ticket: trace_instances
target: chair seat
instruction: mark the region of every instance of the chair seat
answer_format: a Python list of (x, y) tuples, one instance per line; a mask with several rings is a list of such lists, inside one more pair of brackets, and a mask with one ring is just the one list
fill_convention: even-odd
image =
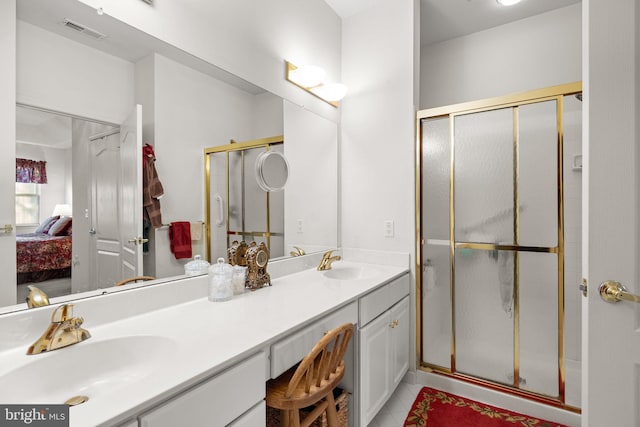
[[(328, 427), (338, 427), (338, 419), (333, 392), (344, 376), (345, 371), (344, 356), (354, 329), (353, 324), (347, 323), (327, 332), (316, 344), (300, 363), (274, 379), (268, 381), (266, 389), (266, 403), (269, 407), (281, 410), (281, 423), (286, 427), (307, 427), (322, 414), (326, 412)], [(304, 414), (301, 421), (299, 409), (315, 406), (308, 414)]]
[(291, 379), (297, 369), (297, 365), (282, 374), (278, 378), (267, 381), (267, 392), (266, 401), (267, 405), (274, 408), (287, 410), (292, 409), (298, 409), (313, 405), (322, 399), (336, 387), (344, 376), (344, 363), (341, 363), (334, 374), (327, 380), (323, 380), (319, 387), (311, 385), (308, 394), (305, 389), (305, 385), (302, 381), (297, 385), (291, 397), (288, 398), (285, 396)]

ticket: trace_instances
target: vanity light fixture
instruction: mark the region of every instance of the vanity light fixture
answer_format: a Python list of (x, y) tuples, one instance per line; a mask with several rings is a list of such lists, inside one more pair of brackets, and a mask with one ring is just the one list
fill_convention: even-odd
[(514, 5), (522, 1), (520, 0), (496, 0), (499, 5), (505, 6), (509, 6)]
[(301, 86), (308, 88), (317, 86), (322, 84), (326, 75), (326, 71), (318, 66), (308, 65), (296, 67), (289, 63), (288, 72), (288, 79), (293, 82)]
[(336, 102), (342, 99), (346, 94), (347, 90), (347, 86), (343, 84), (339, 83), (330, 83), (328, 84), (322, 84), (315, 87), (311, 88), (311, 90), (314, 94), (323, 99), (330, 102)]
[(285, 60), (286, 68), (286, 80), (296, 85), (335, 107), (339, 107), (339, 102), (346, 94), (347, 89), (346, 85), (338, 83), (325, 83), (324, 78), (326, 73), (322, 68), (315, 66), (297, 66)]

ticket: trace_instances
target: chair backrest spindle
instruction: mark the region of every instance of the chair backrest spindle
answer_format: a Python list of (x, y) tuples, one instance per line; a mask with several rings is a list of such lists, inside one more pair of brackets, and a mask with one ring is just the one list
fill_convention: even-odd
[(285, 395), (287, 398), (291, 397), (302, 380), (306, 394), (312, 393), (314, 388), (318, 389), (330, 383), (333, 377), (342, 376), (344, 369), (344, 364), (343, 359), (347, 349), (349, 341), (353, 333), (353, 324), (347, 323), (336, 328), (328, 332), (314, 347), (305, 357), (298, 366), (290, 381)]

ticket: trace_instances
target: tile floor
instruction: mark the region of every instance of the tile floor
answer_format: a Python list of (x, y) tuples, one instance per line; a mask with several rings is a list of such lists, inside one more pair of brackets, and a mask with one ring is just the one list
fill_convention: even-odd
[(367, 427), (402, 427), (410, 409), (418, 393), (424, 386), (423, 384), (409, 384), (401, 381), (394, 393), (389, 399), (385, 405)]

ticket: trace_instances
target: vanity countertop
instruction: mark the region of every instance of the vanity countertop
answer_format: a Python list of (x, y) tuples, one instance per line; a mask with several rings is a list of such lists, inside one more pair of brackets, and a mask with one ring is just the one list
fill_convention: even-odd
[[(143, 336), (158, 336), (169, 339), (166, 354), (149, 349), (149, 357), (157, 367), (153, 375), (148, 375), (119, 387), (104, 391), (103, 395), (70, 409), (70, 426), (110, 425), (122, 421), (188, 388), (262, 349), (295, 330), (352, 301), (408, 271), (407, 267), (367, 264), (342, 261), (333, 266), (350, 266), (376, 272), (354, 280), (342, 280), (327, 278), (323, 272), (312, 269), (288, 275), (272, 280), (272, 286), (239, 295), (226, 302), (210, 302), (206, 297), (92, 327), (90, 311), (86, 314), (78, 304), (75, 315), (85, 317), (84, 327), (90, 331), (92, 339), (49, 353), (32, 356), (24, 355), (26, 348), (18, 348), (0, 353), (0, 376), (23, 365), (66, 351), (70, 357), (84, 345), (125, 337), (144, 340)], [(3, 387), (0, 391), (0, 403), (6, 403), (11, 397), (11, 390)], [(180, 292), (180, 280), (170, 284), (176, 287), (175, 292)], [(95, 369), (100, 370), (101, 362), (96, 360)], [(198, 280), (207, 281), (207, 276), (200, 276)], [(34, 404), (59, 402), (28, 402)]]

